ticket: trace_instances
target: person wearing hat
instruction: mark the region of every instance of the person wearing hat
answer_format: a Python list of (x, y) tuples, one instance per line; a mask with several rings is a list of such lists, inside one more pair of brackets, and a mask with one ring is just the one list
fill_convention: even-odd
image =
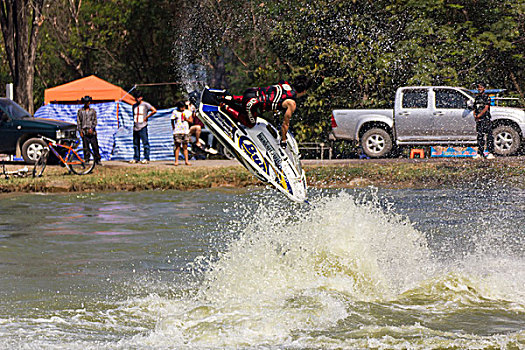
[(477, 159), (485, 157), (484, 153), (485, 149), (485, 135), (486, 137), (486, 141), (488, 154), (486, 158), (491, 159), (495, 158), (493, 154), (494, 150), (494, 142), (491, 118), (490, 109), (491, 101), (489, 96), (485, 92), (485, 83), (478, 83), (477, 86), (478, 93), (474, 101), (474, 109), (473, 114), (476, 122), (477, 140), (478, 150), (477, 155), (473, 158)]
[(77, 111), (77, 129), (82, 139), (84, 151), (84, 160), (89, 162), (89, 151), (90, 145), (94, 156), (96, 164), (101, 165), (101, 159), (96, 131), (97, 121), (96, 111), (89, 106), (92, 100), (91, 96), (84, 96), (80, 101), (85, 105)]
[(144, 158), (140, 163), (147, 164), (150, 160), (150, 149), (148, 133), (147, 122), (150, 117), (154, 115), (157, 111), (152, 105), (147, 102), (143, 101), (143, 94), (137, 91), (136, 98), (136, 103), (132, 106), (134, 122), (133, 131), (133, 136), (134, 158), (129, 163), (138, 163), (140, 160), (140, 143), (142, 142), (144, 149)]

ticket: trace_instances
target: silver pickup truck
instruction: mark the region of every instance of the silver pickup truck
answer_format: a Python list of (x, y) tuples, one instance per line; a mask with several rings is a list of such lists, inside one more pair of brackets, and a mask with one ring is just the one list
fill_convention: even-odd
[[(435, 87), (402, 87), (397, 90), (395, 100), (394, 109), (366, 109), (361, 110), (341, 109), (332, 111), (332, 138), (346, 140), (357, 143), (361, 146), (366, 155), (373, 158), (385, 157), (393, 150), (394, 146), (455, 145), (476, 145), (476, 128), (472, 111), (472, 107), (475, 95), (467, 89), (454, 87), (437, 86)], [(525, 135), (525, 111), (515, 108), (491, 106), (491, 112), (495, 144), (495, 153), (501, 155), (512, 155), (520, 149)]]

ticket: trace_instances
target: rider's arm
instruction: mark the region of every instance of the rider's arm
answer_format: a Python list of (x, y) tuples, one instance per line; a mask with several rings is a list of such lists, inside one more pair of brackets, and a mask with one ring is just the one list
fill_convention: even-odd
[(286, 141), (286, 137), (289, 127), (291, 118), (296, 108), (296, 104), (294, 100), (288, 99), (287, 99), (282, 104), (285, 109), (286, 107), (286, 111), (285, 111), (283, 123), (281, 129), (281, 141)]

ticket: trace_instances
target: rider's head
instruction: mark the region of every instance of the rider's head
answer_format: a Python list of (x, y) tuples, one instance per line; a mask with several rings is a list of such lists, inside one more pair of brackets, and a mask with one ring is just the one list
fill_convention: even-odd
[(298, 75), (293, 81), (292, 85), (299, 97), (305, 94), (307, 90), (311, 87), (312, 83), (311, 79), (304, 75)]

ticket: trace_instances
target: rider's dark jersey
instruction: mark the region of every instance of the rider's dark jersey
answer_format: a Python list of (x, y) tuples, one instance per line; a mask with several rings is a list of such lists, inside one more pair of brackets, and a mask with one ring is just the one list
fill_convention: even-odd
[(292, 99), (295, 100), (297, 93), (288, 82), (284, 81), (280, 81), (278, 84), (258, 89), (259, 94), (258, 98), (262, 105), (262, 111), (271, 111), (284, 110), (283, 106), (283, 102), (288, 99)]
[(225, 100), (224, 103), (232, 107), (236, 114), (234, 118), (247, 127), (252, 127), (255, 125), (257, 117), (264, 112), (271, 111), (283, 111), (287, 109), (283, 107), (284, 101), (288, 99), (296, 100), (297, 96), (297, 92), (293, 88), (287, 81), (280, 81), (279, 83), (263, 88), (252, 87), (246, 90), (242, 96), (231, 96), (231, 100)]

